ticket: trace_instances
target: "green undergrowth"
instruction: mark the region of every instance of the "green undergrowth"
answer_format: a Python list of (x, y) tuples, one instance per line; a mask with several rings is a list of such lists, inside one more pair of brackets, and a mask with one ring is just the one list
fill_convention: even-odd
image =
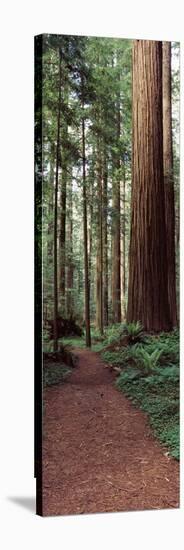
[(84, 336), (80, 337), (74, 336), (72, 337), (65, 337), (59, 340), (60, 343), (65, 346), (69, 346), (83, 349), (86, 348), (85, 338)]
[(71, 374), (72, 370), (63, 363), (48, 363), (50, 364), (44, 366), (43, 373), (43, 384), (45, 387), (54, 385), (64, 383), (70, 374)]
[[(125, 394), (135, 405), (140, 407), (148, 416), (151, 425), (155, 434), (163, 445), (167, 447), (169, 452), (174, 458), (179, 459), (179, 331), (176, 329), (169, 333), (161, 333), (158, 335), (148, 335), (144, 333), (143, 328), (138, 322), (130, 325), (123, 324), (113, 325), (106, 328), (102, 336), (99, 331), (92, 327), (91, 331), (92, 351), (99, 352), (105, 362), (113, 366), (117, 366), (121, 368), (121, 372), (116, 381), (117, 388)], [(52, 370), (52, 375), (46, 372), (46, 378), (48, 384), (63, 382), (69, 373), (65, 371), (59, 373), (58, 368)], [(85, 349), (85, 336), (82, 337), (62, 338), (60, 342), (65, 345)]]
[[(91, 330), (91, 347), (92, 351), (100, 352), (104, 350), (108, 345), (117, 343), (117, 345), (126, 325), (122, 324), (117, 324), (105, 327), (103, 335), (96, 329), (92, 325)], [(74, 347), (83, 349), (86, 348), (85, 335), (81, 337), (76, 336), (70, 337), (64, 337), (58, 340), (58, 345), (60, 344)], [(48, 341), (48, 338), (44, 343), (44, 351), (52, 351), (53, 347), (53, 341)]]
[(92, 345), (92, 350), (96, 352), (103, 352), (106, 348), (107, 346), (112, 345), (117, 346), (119, 349), (119, 345), (120, 339), (124, 331), (124, 329), (125, 325), (121, 323), (122, 324), (117, 324), (111, 325), (109, 326), (104, 329), (104, 333), (102, 336), (101, 333), (96, 329), (92, 329), (91, 333)]
[[(123, 326), (121, 323), (116, 325), (112, 325), (105, 328), (103, 336), (98, 330), (91, 326), (91, 347), (92, 351), (100, 352), (104, 350), (108, 345), (119, 341), (120, 335), (122, 334)], [(64, 345), (68, 345), (74, 347), (83, 349), (86, 348), (85, 335), (81, 337), (66, 337), (61, 339), (60, 342)]]
[(155, 434), (159, 439), (168, 449), (170, 453), (174, 458), (179, 459), (179, 334), (176, 329), (170, 333), (162, 333), (156, 336), (147, 336), (144, 341), (134, 345), (130, 345), (117, 351), (102, 351), (103, 360), (113, 365), (119, 366), (122, 370), (116, 381), (117, 388), (121, 391), (147, 414)]

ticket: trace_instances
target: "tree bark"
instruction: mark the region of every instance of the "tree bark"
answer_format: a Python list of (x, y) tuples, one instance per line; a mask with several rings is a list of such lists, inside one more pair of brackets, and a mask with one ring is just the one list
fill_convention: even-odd
[[(66, 211), (67, 189), (67, 182), (68, 178), (67, 169), (67, 148), (68, 126), (65, 117), (62, 125), (61, 142), (61, 165), (62, 171), (61, 184), (60, 207), (60, 240), (59, 244), (60, 250), (60, 301), (61, 313), (65, 318), (66, 310)], [(68, 85), (67, 80), (66, 67), (63, 67), (62, 75), (63, 95), (63, 100), (67, 107), (68, 105)]]
[[(46, 265), (44, 269), (45, 269), (45, 276), (43, 282), (43, 296), (44, 304), (46, 304), (46, 308), (45, 319), (54, 317), (53, 308), (53, 304), (52, 300), (54, 284), (53, 286), (53, 265), (54, 249), (53, 247), (54, 243), (53, 239), (54, 225), (54, 208), (55, 186), (54, 166), (55, 160), (55, 152), (53, 147), (52, 149), (50, 159), (50, 172), (49, 183), (50, 191), (48, 199), (48, 219), (49, 217), (48, 226), (47, 251), (47, 255), (45, 255), (45, 259), (47, 257)], [(44, 253), (43, 255), (43, 262), (44, 260)]]
[(89, 285), (88, 262), (88, 249), (87, 226), (87, 207), (86, 184), (86, 169), (85, 146), (85, 129), (84, 106), (84, 87), (83, 74), (81, 77), (82, 108), (83, 109), (82, 124), (82, 148), (83, 170), (83, 223), (84, 245), (84, 263), (85, 285), (85, 313), (86, 335), (86, 346), (91, 348), (90, 318), (90, 313), (89, 290)]
[[(89, 236), (88, 240), (89, 244), (89, 290), (90, 302), (92, 298), (92, 260), (93, 240), (93, 202), (94, 182), (94, 165), (92, 165), (90, 176), (90, 195), (89, 214), (89, 218), (90, 222), (89, 227)], [(93, 155), (95, 154), (93, 150)]]
[(127, 316), (128, 322), (141, 321), (147, 331), (156, 331), (169, 330), (171, 326), (168, 298), (168, 276), (165, 217), (164, 188), (163, 161), (163, 137), (162, 114), (162, 43), (157, 41), (135, 40), (133, 47), (133, 151), (132, 170), (133, 174), (132, 191), (132, 209), (130, 247), (128, 307)]
[(107, 222), (108, 200), (108, 191), (107, 187), (108, 181), (108, 173), (106, 153), (104, 149), (103, 162), (103, 309), (104, 325), (107, 326), (108, 324), (108, 239)]
[(162, 50), (163, 52), (163, 151), (164, 173), (165, 206), (166, 229), (167, 247), (168, 271), (168, 294), (171, 320), (173, 326), (177, 326), (176, 285), (175, 253), (175, 205), (174, 188), (173, 165), (172, 136), (172, 122), (171, 99), (171, 42), (163, 42)]
[(123, 161), (123, 176), (121, 190), (121, 319), (123, 322), (126, 318), (126, 303), (125, 299), (126, 295), (126, 179), (125, 158)]
[(96, 265), (96, 326), (100, 331), (103, 335), (103, 243), (102, 220), (102, 169), (101, 154), (100, 139), (98, 139), (97, 156), (97, 242)]
[(65, 315), (65, 297), (66, 275), (66, 253), (65, 249), (66, 235), (66, 197), (67, 179), (67, 175), (64, 157), (64, 152), (62, 148), (62, 167), (61, 190), (61, 197), (60, 206), (61, 210), (60, 217), (60, 296), (61, 312), (64, 317)]
[(57, 329), (58, 307), (58, 276), (57, 271), (58, 267), (57, 262), (57, 237), (58, 233), (57, 229), (58, 219), (58, 192), (59, 170), (60, 144), (60, 130), (61, 108), (61, 51), (59, 47), (59, 82), (58, 101), (58, 105), (57, 128), (57, 133), (56, 156), (56, 166), (55, 185), (54, 208), (54, 341), (53, 348), (56, 352), (58, 348), (58, 333)]
[(120, 276), (121, 262), (120, 239), (120, 171), (121, 165), (119, 152), (118, 148), (120, 136), (120, 97), (118, 97), (117, 103), (115, 107), (116, 109), (116, 123), (117, 145), (117, 150), (114, 156), (115, 163), (115, 174), (113, 180), (113, 208), (112, 231), (112, 240), (113, 238), (112, 247), (112, 319), (113, 323), (121, 323), (121, 285)]
[(68, 244), (67, 249), (68, 254), (67, 257), (67, 283), (66, 304), (66, 309), (68, 318), (73, 316), (73, 275), (74, 268), (73, 263), (73, 206), (72, 185), (72, 181), (70, 181), (70, 185), (68, 185), (68, 196), (67, 223), (67, 240)]

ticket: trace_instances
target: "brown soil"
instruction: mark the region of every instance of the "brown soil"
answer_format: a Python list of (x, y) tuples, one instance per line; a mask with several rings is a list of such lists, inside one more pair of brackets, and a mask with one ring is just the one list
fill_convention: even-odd
[(169, 457), (166, 451), (153, 436), (146, 415), (132, 405), (113, 385), (114, 374), (109, 371), (96, 353), (85, 350), (75, 350), (79, 358), (79, 365), (74, 371), (66, 384), (47, 388), (44, 393), (43, 462), (43, 515), (58, 515), (157, 509), (170, 508), (177, 508), (179, 504), (179, 466), (177, 461)]

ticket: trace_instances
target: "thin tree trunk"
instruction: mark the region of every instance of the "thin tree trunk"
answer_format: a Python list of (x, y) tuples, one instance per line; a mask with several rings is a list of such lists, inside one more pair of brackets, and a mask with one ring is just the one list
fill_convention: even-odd
[(87, 207), (86, 184), (86, 169), (85, 146), (85, 130), (84, 107), (84, 89), (83, 74), (81, 77), (82, 107), (83, 109), (82, 124), (82, 147), (83, 169), (83, 222), (84, 244), (84, 263), (85, 285), (85, 313), (86, 335), (86, 346), (91, 348), (90, 320), (90, 313), (89, 290), (89, 286), (88, 263), (88, 255), (87, 222)]
[[(60, 205), (60, 240), (59, 244), (60, 250), (60, 302), (61, 312), (64, 317), (66, 313), (66, 248), (66, 210), (67, 188), (67, 181), (68, 177), (67, 170), (67, 144), (68, 130), (67, 121), (65, 120), (63, 124), (62, 135), (61, 134), (62, 164), (61, 192)], [(68, 107), (68, 87), (67, 82), (66, 67), (63, 71), (62, 80), (64, 90), (63, 91), (63, 99)]]
[(70, 186), (68, 189), (68, 211), (67, 209), (68, 223), (67, 240), (68, 244), (67, 249), (68, 249), (67, 268), (67, 283), (66, 304), (67, 316), (72, 318), (73, 314), (73, 259), (73, 206), (72, 185), (72, 181), (70, 182)]
[(172, 123), (171, 100), (171, 42), (163, 42), (163, 120), (163, 148), (164, 170), (165, 205), (166, 229), (168, 268), (168, 293), (170, 310), (170, 314), (173, 326), (177, 326), (176, 286), (175, 252), (175, 207), (174, 188), (173, 165), (172, 136)]
[(53, 221), (54, 201), (54, 167), (55, 151), (53, 146), (51, 149), (50, 167), (50, 171), (49, 182), (50, 187), (49, 208), (49, 213), (48, 234), (48, 246), (47, 250), (48, 254), (48, 264), (53, 256)]
[(112, 319), (113, 323), (117, 323), (121, 322), (121, 295), (120, 272), (120, 186), (120, 182), (117, 177), (113, 187), (113, 211), (112, 234)]
[(126, 180), (125, 167), (124, 165), (123, 180), (123, 287), (124, 307), (124, 313), (126, 317), (125, 297), (126, 293)]
[(94, 167), (92, 166), (90, 181), (90, 195), (89, 214), (90, 221), (89, 228), (89, 291), (90, 301), (91, 299), (92, 287), (91, 282), (92, 284), (92, 259), (93, 239), (93, 200), (94, 180)]
[(103, 168), (103, 293), (104, 321), (104, 325), (107, 326), (108, 324), (108, 239), (107, 222), (108, 200), (108, 191), (107, 187), (108, 179), (108, 174), (106, 153), (104, 149)]
[(171, 326), (168, 298), (168, 272), (167, 259), (164, 192), (163, 157), (162, 95), (162, 43), (157, 41), (135, 40), (133, 47), (133, 159), (132, 166), (133, 172), (132, 195), (132, 211), (130, 249), (129, 282), (127, 321), (131, 322), (140, 320), (146, 330), (156, 331), (169, 330)]
[(57, 262), (57, 234), (58, 212), (58, 191), (59, 169), (60, 143), (60, 130), (61, 108), (61, 51), (59, 48), (59, 81), (58, 102), (58, 106), (57, 129), (57, 133), (56, 156), (56, 165), (55, 186), (54, 209), (54, 328), (54, 344), (53, 346), (55, 352), (58, 348), (58, 332), (57, 328), (58, 308), (58, 276), (57, 271), (58, 267)]
[[(109, 283), (108, 287), (109, 301), (109, 313), (110, 323), (112, 323), (112, 290), (113, 278), (112, 267), (113, 249), (113, 245), (112, 230), (110, 233), (110, 247), (109, 245), (110, 251), (110, 261), (109, 263), (111, 267), (111, 269), (109, 269), (109, 279), (108, 283)], [(111, 223), (112, 225), (112, 221), (111, 219)]]
[(97, 216), (97, 244), (96, 267), (96, 326), (100, 331), (103, 335), (103, 243), (102, 220), (102, 168), (101, 157), (100, 140), (98, 139), (97, 164), (97, 199), (98, 203), (97, 207), (98, 211)]
[(63, 315), (65, 315), (65, 299), (66, 273), (66, 253), (65, 249), (66, 237), (66, 195), (67, 179), (67, 175), (65, 163), (64, 158), (64, 153), (62, 149), (62, 162), (63, 166), (62, 167), (61, 190), (61, 197), (60, 206), (61, 210), (60, 219), (60, 296), (61, 310)]
[[(54, 216), (54, 198), (55, 194), (54, 175), (54, 156), (55, 158), (54, 151), (51, 155), (50, 164), (50, 193), (48, 205), (48, 214), (49, 218), (48, 227), (47, 252), (47, 267), (45, 271), (46, 277), (46, 281), (45, 285), (46, 287), (43, 291), (43, 295), (46, 296), (47, 304), (47, 318), (53, 318), (53, 306), (52, 302), (53, 288), (53, 269), (52, 271), (54, 251), (53, 246), (54, 242), (53, 241)], [(43, 284), (44, 286), (44, 279)]]
[(126, 303), (125, 299), (126, 293), (126, 180), (125, 163), (125, 159), (123, 162), (123, 176), (121, 190), (122, 188), (121, 207), (121, 261), (121, 316), (123, 322), (126, 318)]
[[(121, 263), (120, 240), (120, 172), (121, 164), (120, 160), (119, 151), (115, 152), (115, 175), (113, 179), (113, 211), (112, 230), (113, 246), (112, 269), (112, 317), (113, 323), (121, 323), (121, 286), (120, 275)], [(120, 134), (120, 97), (119, 96), (116, 107), (117, 129), (116, 131), (117, 135), (117, 144), (119, 144)]]

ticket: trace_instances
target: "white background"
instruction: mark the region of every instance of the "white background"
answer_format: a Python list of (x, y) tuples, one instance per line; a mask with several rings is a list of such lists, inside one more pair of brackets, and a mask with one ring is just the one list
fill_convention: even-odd
[[(71, 517), (42, 518), (34, 515), (35, 481), (33, 477), (33, 412), (34, 408), (33, 389), (33, 106), (34, 102), (33, 85), (33, 35), (40, 33), (60, 33), (111, 36), (176, 40), (181, 41), (183, 37), (182, 1), (171, 2), (161, 0), (113, 1), (108, 5), (107, 0), (83, 1), (57, 0), (30, 2), (17, 0), (1, 5), (0, 91), (1, 95), (0, 106), (1, 110), (0, 123), (1, 146), (0, 179), (0, 233), (1, 241), (0, 256), (1, 260), (0, 305), (1, 338), (0, 355), (1, 362), (0, 391), (1, 420), (0, 447), (1, 508), (0, 512), (2, 548), (7, 549), (17, 547), (21, 549), (37, 548), (88, 549), (134, 549), (181, 549), (184, 492), (183, 473), (182, 478), (182, 510), (109, 514)], [(181, 158), (184, 153), (183, 148), (184, 110), (181, 104), (182, 139)], [(181, 165), (181, 196), (183, 213), (183, 193), (182, 189), (184, 169)], [(181, 251), (183, 247), (183, 227), (181, 227)], [(184, 45), (182, 51), (182, 73), (184, 66)], [(183, 272), (183, 260), (181, 252), (181, 272)], [(184, 87), (182, 75), (182, 101)], [(183, 362), (183, 353), (181, 353), (181, 366)], [(181, 295), (183, 305), (183, 293), (181, 287)], [(182, 317), (181, 334), (183, 328)]]

